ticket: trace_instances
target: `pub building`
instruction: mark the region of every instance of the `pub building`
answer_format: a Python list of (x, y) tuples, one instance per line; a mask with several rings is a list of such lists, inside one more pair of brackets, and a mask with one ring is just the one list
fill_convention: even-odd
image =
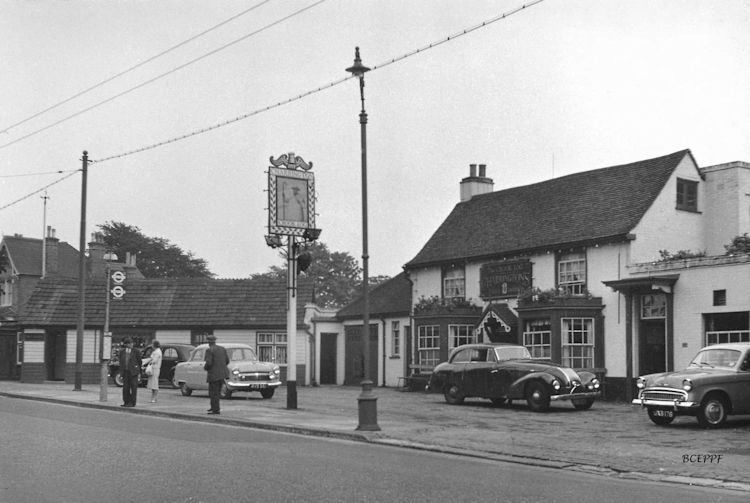
[(728, 252), (728, 245), (750, 231), (750, 164), (739, 161), (700, 169), (689, 149), (664, 156), (560, 177), (538, 183), (496, 191), (484, 165), (470, 165), (470, 174), (460, 182), (460, 201), (404, 270), (412, 285), (413, 312), (409, 375), (426, 379), (434, 365), (447, 359), (452, 348), (471, 342), (505, 342), (526, 345), (534, 358), (550, 359), (576, 369), (590, 370), (603, 378), (606, 399), (627, 400), (633, 396), (637, 375), (685, 367), (700, 347), (717, 342), (750, 341), (750, 254)]

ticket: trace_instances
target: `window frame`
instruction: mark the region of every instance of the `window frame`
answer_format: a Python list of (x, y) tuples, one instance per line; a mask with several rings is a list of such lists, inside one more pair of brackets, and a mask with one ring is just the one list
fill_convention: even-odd
[[(477, 337), (476, 332), (474, 329), (474, 325), (466, 324), (448, 324), (448, 337), (449, 351), (459, 346), (466, 344), (473, 344), (477, 342)], [(458, 344), (455, 343), (463, 339), (466, 341)], [(461, 329), (465, 329), (466, 333), (459, 333)]]
[(681, 211), (698, 212), (698, 181), (695, 181), (682, 178), (677, 178), (676, 185), (676, 209)]
[(453, 266), (444, 268), (442, 274), (442, 281), (443, 299), (464, 299), (466, 294), (466, 281), (465, 268), (462, 266), (457, 266)]
[(433, 367), (440, 363), (440, 325), (419, 325), (417, 333), (417, 363), (421, 366), (429, 366)]
[[(595, 368), (595, 358), (596, 340), (595, 319), (591, 317), (561, 317), (561, 362), (563, 366), (575, 369)], [(571, 342), (569, 335), (581, 334), (585, 338), (585, 342)], [(586, 354), (572, 354), (567, 350), (570, 348), (580, 348), (584, 350)], [(573, 324), (577, 322), (583, 322), (583, 328), (577, 330)], [(566, 329), (566, 322), (571, 322), (572, 329)], [(582, 365), (575, 365), (579, 361)]]
[[(532, 359), (551, 359), (552, 353), (552, 333), (550, 320), (528, 320), (526, 323), (526, 330), (522, 333), (523, 341), (523, 345), (528, 349), (532, 356)], [(541, 327), (546, 327), (546, 329), (534, 329), (534, 325)]]
[(562, 253), (558, 255), (557, 266), (557, 280), (558, 288), (564, 293), (568, 295), (584, 295), (587, 288), (587, 255), (585, 251), (574, 251), (576, 252)]
[[(286, 332), (258, 332), (256, 335), (256, 345), (255, 352), (259, 361), (271, 362), (281, 366), (288, 365), (287, 344), (288, 339)], [(270, 350), (270, 359), (264, 359), (264, 354)]]
[(400, 350), (401, 333), (400, 326), (400, 320), (391, 320), (391, 357), (399, 357), (401, 353)]

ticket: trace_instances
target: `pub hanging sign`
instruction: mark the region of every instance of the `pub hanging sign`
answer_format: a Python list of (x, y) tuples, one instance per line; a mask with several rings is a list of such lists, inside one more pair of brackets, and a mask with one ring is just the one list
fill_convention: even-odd
[(526, 260), (518, 261), (507, 261), (488, 263), (481, 266), (480, 271), (480, 297), (485, 300), (503, 298), (509, 298), (516, 297), (522, 292), (531, 287), (532, 269), (531, 261)]

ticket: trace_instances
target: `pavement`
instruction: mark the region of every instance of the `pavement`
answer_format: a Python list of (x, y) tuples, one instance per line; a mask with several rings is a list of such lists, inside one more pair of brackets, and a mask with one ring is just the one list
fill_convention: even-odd
[(548, 413), (532, 413), (521, 403), (497, 407), (486, 400), (469, 399), (461, 406), (448, 406), (440, 394), (404, 391), (396, 388), (375, 388), (378, 431), (358, 431), (360, 387), (343, 386), (297, 386), (297, 409), (287, 409), (286, 387), (278, 388), (273, 398), (264, 401), (258, 393), (236, 393), (232, 399), (222, 401), (221, 415), (207, 415), (208, 397), (206, 392), (195, 391), (191, 397), (182, 396), (179, 390), (162, 386), (156, 403), (150, 403), (150, 391), (140, 387), (136, 408), (122, 408), (121, 389), (111, 384), (106, 389), (104, 402), (100, 385), (83, 385), (81, 391), (64, 382), (24, 383), (0, 380), (0, 396), (44, 401), (74, 406), (107, 409), (120, 413), (141, 414), (342, 439), (494, 460), (629, 479), (719, 488), (750, 493), (750, 416), (731, 416), (725, 428), (714, 430), (700, 429), (692, 417), (679, 417), (669, 426), (655, 426), (640, 407), (628, 404), (599, 401), (588, 411), (575, 410), (570, 404), (554, 404)]

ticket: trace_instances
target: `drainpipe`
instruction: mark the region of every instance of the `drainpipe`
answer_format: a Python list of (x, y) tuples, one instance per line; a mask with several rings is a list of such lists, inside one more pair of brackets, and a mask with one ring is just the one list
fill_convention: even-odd
[(381, 322), (383, 327), (382, 356), (382, 387), (386, 387), (386, 361), (387, 357), (386, 352), (386, 322), (385, 318), (381, 318)]
[(313, 330), (311, 334), (308, 328), (307, 332), (310, 337), (311, 343), (311, 352), (312, 356), (311, 361), (311, 386), (316, 387), (319, 385), (316, 379), (316, 358), (317, 360), (316, 347), (317, 323), (314, 319), (312, 320)]

